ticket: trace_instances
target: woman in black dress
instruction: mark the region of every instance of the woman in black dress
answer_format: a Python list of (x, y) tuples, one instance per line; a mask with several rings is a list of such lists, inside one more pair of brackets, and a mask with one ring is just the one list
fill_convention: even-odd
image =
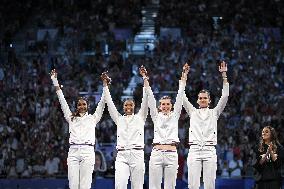
[(279, 143), (275, 129), (270, 126), (267, 126), (263, 128), (262, 133), (262, 137), (261, 135), (257, 156), (257, 161), (255, 167), (259, 174), (260, 178), (256, 183), (257, 189), (281, 189), (282, 184), (281, 181), (281, 165), (283, 158), (284, 155), (283, 146)]

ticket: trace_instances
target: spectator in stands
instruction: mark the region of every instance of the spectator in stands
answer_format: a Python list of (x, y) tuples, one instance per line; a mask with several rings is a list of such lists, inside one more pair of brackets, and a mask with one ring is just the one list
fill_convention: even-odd
[(18, 178), (18, 175), (16, 169), (16, 160), (14, 159), (13, 158), (10, 162), (10, 164), (7, 168), (7, 177), (10, 178)]
[(95, 163), (94, 170), (96, 175), (96, 179), (98, 177), (103, 177), (107, 169), (106, 161), (104, 156), (102, 152), (100, 150), (96, 150), (95, 155)]
[(4, 155), (0, 154), (0, 175), (2, 175), (4, 171), (4, 161), (3, 156)]
[(221, 177), (228, 178), (229, 178), (230, 174), (229, 171), (228, 162), (229, 161), (225, 160), (221, 162), (221, 167), (220, 165), (221, 169)]
[(48, 157), (45, 162), (45, 168), (47, 177), (52, 177), (56, 176), (56, 175), (59, 171), (59, 167), (60, 159), (52, 154), (51, 152), (48, 156)]
[(241, 178), (242, 174), (243, 167), (243, 163), (241, 159), (239, 159), (237, 155), (234, 155), (234, 159), (229, 161), (228, 169), (229, 168), (230, 177), (237, 178)]
[(37, 158), (33, 166), (32, 167), (32, 176), (35, 177), (39, 177), (44, 174), (46, 169), (45, 170), (45, 166), (42, 159), (41, 158)]

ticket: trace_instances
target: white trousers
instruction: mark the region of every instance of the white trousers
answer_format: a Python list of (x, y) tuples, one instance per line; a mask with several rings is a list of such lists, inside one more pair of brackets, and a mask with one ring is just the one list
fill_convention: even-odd
[(131, 150), (119, 151), (118, 151), (115, 163), (115, 189), (127, 189), (127, 185), (130, 176), (131, 184), (131, 189), (143, 189), (144, 179), (145, 168), (144, 157), (144, 152), (143, 150), (139, 150), (129, 149)]
[(196, 145), (194, 145), (190, 147), (187, 160), (188, 170), (188, 185), (189, 189), (199, 189), (200, 185), (201, 170), (203, 167), (203, 175), (204, 189), (215, 189), (215, 183), (217, 167), (217, 158), (215, 146), (205, 146), (201, 147)]
[(68, 167), (68, 172), (69, 188), (72, 189), (89, 189), (91, 188), (92, 180), (92, 174), (94, 169), (95, 159), (95, 154), (94, 147), (90, 146), (81, 146), (77, 145), (79, 146), (71, 146), (69, 149), (67, 161)]
[(168, 152), (163, 150), (153, 149), (151, 155), (149, 165), (149, 189), (161, 189), (162, 178), (164, 175), (164, 189), (174, 189), (176, 185), (176, 181), (178, 168), (178, 156), (177, 152)]

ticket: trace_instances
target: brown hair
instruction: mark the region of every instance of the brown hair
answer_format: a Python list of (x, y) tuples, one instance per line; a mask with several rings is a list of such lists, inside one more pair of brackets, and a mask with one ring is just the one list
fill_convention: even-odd
[(203, 89), (197, 94), (199, 95), (201, 93), (207, 93), (209, 99), (210, 101), (210, 92), (208, 90), (204, 89)]
[(165, 100), (167, 99), (171, 100), (171, 97), (169, 96), (164, 96), (159, 99), (161, 100)]
[[(273, 147), (272, 145), (272, 149), (275, 153), (277, 150), (277, 145), (280, 145), (277, 135), (277, 134), (274, 128), (270, 126), (266, 126), (262, 129), (268, 128), (270, 130), (271, 136), (271, 140)], [(259, 152), (263, 152), (264, 150), (264, 142), (262, 136), (260, 137), (259, 150), (258, 148)]]

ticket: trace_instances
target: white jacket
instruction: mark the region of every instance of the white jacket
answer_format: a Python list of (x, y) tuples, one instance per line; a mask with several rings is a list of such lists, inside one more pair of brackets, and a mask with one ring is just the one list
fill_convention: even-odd
[(145, 90), (145, 88), (143, 88), (143, 95), (142, 100), (141, 107), (138, 113), (134, 115), (134, 114), (129, 116), (125, 115), (121, 115), (117, 110), (113, 102), (108, 88), (106, 86), (105, 90), (107, 106), (111, 117), (117, 126), (117, 149), (123, 149), (140, 148), (144, 148), (144, 127), (146, 119), (148, 114), (147, 97)]
[(72, 112), (71, 112), (62, 92), (62, 90), (57, 90), (56, 92), (58, 96), (61, 107), (62, 110), (65, 118), (69, 124), (69, 133), (70, 135), (69, 140), (69, 144), (84, 144), (95, 145), (95, 128), (96, 124), (100, 121), (104, 110), (105, 104), (104, 92), (98, 104), (96, 110), (94, 114), (88, 114), (88, 111), (84, 116), (80, 117), (76, 117), (75, 116), (73, 120), (71, 120), (72, 116)]
[(189, 145), (197, 145), (201, 146), (210, 145), (216, 145), (217, 143), (217, 121), (220, 115), (224, 109), (228, 100), (229, 94), (229, 83), (225, 83), (224, 85), (223, 83), (222, 95), (216, 107), (212, 109), (206, 108), (198, 109), (194, 107), (193, 106), (188, 100), (184, 92), (183, 104), (185, 109), (190, 117), (189, 140)]
[(152, 118), (154, 125), (154, 138), (153, 143), (164, 144), (170, 144), (177, 143), (179, 142), (178, 133), (178, 122), (182, 108), (184, 90), (185, 88), (185, 83), (181, 81), (179, 83), (179, 88), (178, 92), (174, 106), (174, 110), (168, 115), (164, 115), (162, 112), (158, 112), (156, 105), (156, 101), (154, 97), (153, 93), (150, 87), (147, 87), (148, 98), (148, 105), (150, 109), (151, 118)]

